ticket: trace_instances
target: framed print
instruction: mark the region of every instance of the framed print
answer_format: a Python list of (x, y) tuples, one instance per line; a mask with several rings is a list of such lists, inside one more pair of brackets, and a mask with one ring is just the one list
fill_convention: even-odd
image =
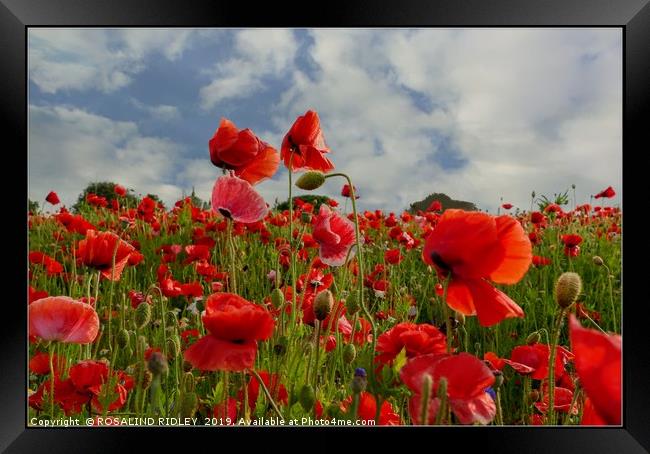
[[(646, 452), (650, 449), (647, 384), (650, 374), (644, 327), (642, 235), (644, 180), (631, 174), (642, 167), (643, 148), (638, 146), (648, 99), (649, 8), (646, 1), (538, 3), (408, 2), (396, 7), (360, 4), (330, 5), (318, 14), (262, 6), (255, 14), (235, 4), (159, 2), (153, 15), (147, 3), (2, 1), (3, 109), (9, 132), (7, 175), (27, 178), (6, 186), (26, 188), (27, 207), (13, 189), (6, 195), (27, 223), (8, 222), (7, 244), (18, 246), (7, 269), (18, 299), (6, 305), (1, 403), (3, 408), (2, 447), (6, 451), (116, 449), (141, 437), (230, 437), (234, 442), (251, 430), (285, 439), (295, 434), (333, 431), (373, 438), (444, 437), (445, 444), (512, 451)], [(280, 15), (275, 23), (266, 18), (267, 7)]]

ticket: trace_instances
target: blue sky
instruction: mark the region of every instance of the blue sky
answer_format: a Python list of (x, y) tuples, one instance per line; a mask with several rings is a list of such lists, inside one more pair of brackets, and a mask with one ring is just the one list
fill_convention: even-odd
[[(620, 203), (622, 158), (622, 37), (619, 29), (88, 29), (30, 29), (28, 35), (29, 107), (28, 196), (40, 202), (50, 190), (56, 190), (65, 205), (71, 206), (89, 181), (113, 181), (134, 189), (136, 193), (156, 193), (169, 205), (195, 187), (198, 196), (207, 201), (220, 170), (210, 164), (207, 144), (223, 116), (242, 128), (248, 127), (279, 150), (282, 138), (296, 117), (309, 109), (317, 110), (336, 170), (350, 174), (361, 195), (360, 208), (399, 211), (432, 192), (443, 192), (454, 198), (473, 201), (481, 208), (495, 211), (501, 200), (529, 209), (531, 191), (549, 196), (575, 185), (579, 204), (611, 184), (618, 191), (613, 203)], [(287, 198), (287, 175), (283, 167), (275, 176), (256, 187), (269, 203)], [(331, 180), (319, 192), (337, 197), (343, 182)]]

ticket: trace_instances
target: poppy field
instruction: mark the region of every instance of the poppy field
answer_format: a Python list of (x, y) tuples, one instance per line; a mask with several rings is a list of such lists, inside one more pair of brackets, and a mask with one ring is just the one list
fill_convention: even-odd
[[(147, 425), (496, 425), (621, 425), (621, 210), (606, 203), (616, 194), (611, 186), (595, 196), (593, 204), (549, 203), (518, 208), (503, 202), (497, 214), (446, 208), (438, 200), (413, 214), (357, 210), (354, 176), (336, 167), (336, 152), (326, 145), (327, 130), (315, 111), (308, 111), (289, 126), (279, 149), (223, 118), (208, 144), (210, 162), (215, 166), (215, 181), (209, 206), (196, 206), (188, 196), (168, 209), (148, 195), (131, 204), (125, 187), (115, 183), (111, 197), (89, 194), (74, 212), (62, 207), (55, 191), (45, 197), (53, 212), (29, 212), (28, 381), (28, 425)], [(288, 169), (288, 209), (271, 208), (255, 186), (276, 174), (281, 165)], [(294, 188), (316, 192), (328, 178), (341, 182), (341, 196), (312, 203), (293, 195)]]

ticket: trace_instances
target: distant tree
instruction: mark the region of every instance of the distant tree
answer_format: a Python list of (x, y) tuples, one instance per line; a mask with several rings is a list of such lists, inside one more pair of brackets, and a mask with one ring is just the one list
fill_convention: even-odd
[[(305, 202), (309, 203), (314, 205), (314, 210), (316, 213), (319, 209), (321, 204), (327, 202), (330, 198), (326, 196), (316, 195), (302, 195), (294, 197), (294, 207), (296, 206), (295, 199), (298, 198)], [(276, 205), (274, 208), (280, 211), (289, 210), (289, 201), (287, 200), (283, 202), (278, 204), (276, 198)]]
[(423, 200), (412, 203), (407, 211), (414, 215), (418, 210), (425, 211), (433, 201), (438, 200), (441, 204), (443, 210), (453, 208), (462, 209), (468, 211), (477, 211), (478, 209), (474, 203), (463, 201), (455, 200), (443, 193), (434, 193), (429, 195)]
[(30, 199), (28, 199), (28, 210), (29, 212), (34, 214), (38, 212), (39, 208), (39, 203)]
[(113, 199), (118, 199), (123, 206), (125, 199), (130, 207), (135, 207), (139, 202), (138, 198), (134, 195), (132, 190), (127, 190), (125, 197), (119, 197), (115, 192), (116, 183), (110, 182), (93, 182), (88, 185), (78, 197), (77, 201), (72, 208), (74, 212), (78, 212), (82, 205), (86, 204), (86, 199), (87, 195), (92, 193), (105, 198), (108, 202), (110, 204)]

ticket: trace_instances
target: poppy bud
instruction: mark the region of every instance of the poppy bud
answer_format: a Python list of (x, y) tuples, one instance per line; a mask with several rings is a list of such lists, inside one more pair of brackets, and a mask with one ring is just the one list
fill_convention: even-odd
[(495, 389), (497, 389), (503, 384), (504, 380), (503, 374), (501, 371), (497, 370), (493, 372), (495, 379), (494, 385), (493, 385)]
[(314, 315), (317, 320), (322, 321), (326, 319), (330, 312), (332, 308), (333, 304), (333, 296), (330, 290), (324, 290), (317, 295), (314, 301), (313, 305), (313, 309)]
[(176, 315), (173, 311), (168, 311), (166, 315), (166, 319), (165, 319), (167, 327), (177, 325), (178, 321)]
[(565, 309), (572, 305), (576, 300), (581, 292), (582, 284), (581, 278), (577, 273), (571, 272), (565, 272), (557, 280), (555, 288), (555, 299), (557, 303), (561, 308)]
[(325, 180), (325, 176), (321, 172), (313, 171), (308, 171), (301, 176), (296, 182), (295, 185), (299, 188), (305, 190), (313, 190), (318, 188), (324, 184)]
[(308, 384), (304, 384), (300, 391), (299, 397), (299, 401), (301, 405), (306, 411), (310, 411), (314, 406), (316, 398), (315, 397), (315, 392), (312, 386)]
[(344, 361), (348, 364), (352, 363), (356, 357), (356, 349), (353, 344), (347, 344), (344, 349), (343, 352), (343, 357)]
[(137, 327), (142, 330), (150, 321), (151, 319), (151, 310), (149, 304), (143, 302), (139, 304), (135, 311), (134, 319)]
[(163, 354), (157, 351), (154, 351), (149, 358), (147, 362), (147, 366), (150, 372), (155, 376), (168, 373), (168, 366), (167, 361)]
[(277, 342), (274, 346), (274, 350), (277, 355), (282, 355), (286, 352), (288, 343), (288, 339), (286, 336), (281, 336), (278, 340), (278, 344)]
[(200, 312), (202, 312), (205, 308), (205, 304), (203, 300), (204, 299), (195, 299), (196, 303), (196, 309)]
[(455, 315), (455, 319), (458, 324), (462, 326), (464, 326), (466, 321), (465, 318), (464, 314), (460, 313), (461, 312), (456, 312)]
[(125, 329), (123, 329), (118, 332), (117, 339), (116, 338), (117, 343), (120, 348), (125, 348), (129, 343), (129, 332)]
[(346, 301), (346, 305), (348, 314), (353, 315), (358, 312), (360, 308), (359, 303), (359, 295), (358, 290), (354, 290), (356, 291), (351, 292)]
[(311, 214), (306, 212), (302, 212), (301, 215), (301, 221), (306, 224), (310, 224), (312, 219), (312, 215)]
[(604, 262), (602, 258), (598, 256), (594, 256), (593, 258), (593, 262), (596, 266), (600, 266), (604, 265)]
[(283, 304), (285, 300), (283, 292), (280, 289), (276, 288), (271, 293), (271, 300), (273, 307), (277, 309), (278, 308)]
[(180, 351), (180, 340), (176, 337), (172, 337), (167, 339), (166, 343), (168, 354), (171, 358), (176, 358), (176, 357)]
[(536, 331), (532, 333), (526, 338), (526, 342), (528, 345), (532, 345), (537, 343), (541, 340), (541, 336), (539, 332), (537, 331)]
[(358, 394), (362, 392), (366, 389), (367, 383), (367, 375), (365, 369), (361, 368), (356, 368), (355, 371), (354, 377), (351, 383), (351, 388), (354, 394)]
[(198, 409), (198, 404), (199, 404), (197, 395), (194, 392), (180, 393), (179, 402), (179, 416), (182, 418), (192, 418)]
[(192, 364), (191, 363), (187, 361), (183, 361), (182, 368), (184, 372), (190, 372), (193, 368)]
[(183, 375), (182, 380), (182, 389), (186, 392), (194, 392), (195, 382), (194, 376), (191, 372), (187, 372)]
[(417, 316), (417, 307), (415, 306), (410, 306), (407, 315), (407, 317), (412, 320), (416, 318)]
[(529, 403), (533, 403), (538, 401), (540, 399), (540, 395), (539, 391), (535, 390), (533, 390), (528, 394)]

